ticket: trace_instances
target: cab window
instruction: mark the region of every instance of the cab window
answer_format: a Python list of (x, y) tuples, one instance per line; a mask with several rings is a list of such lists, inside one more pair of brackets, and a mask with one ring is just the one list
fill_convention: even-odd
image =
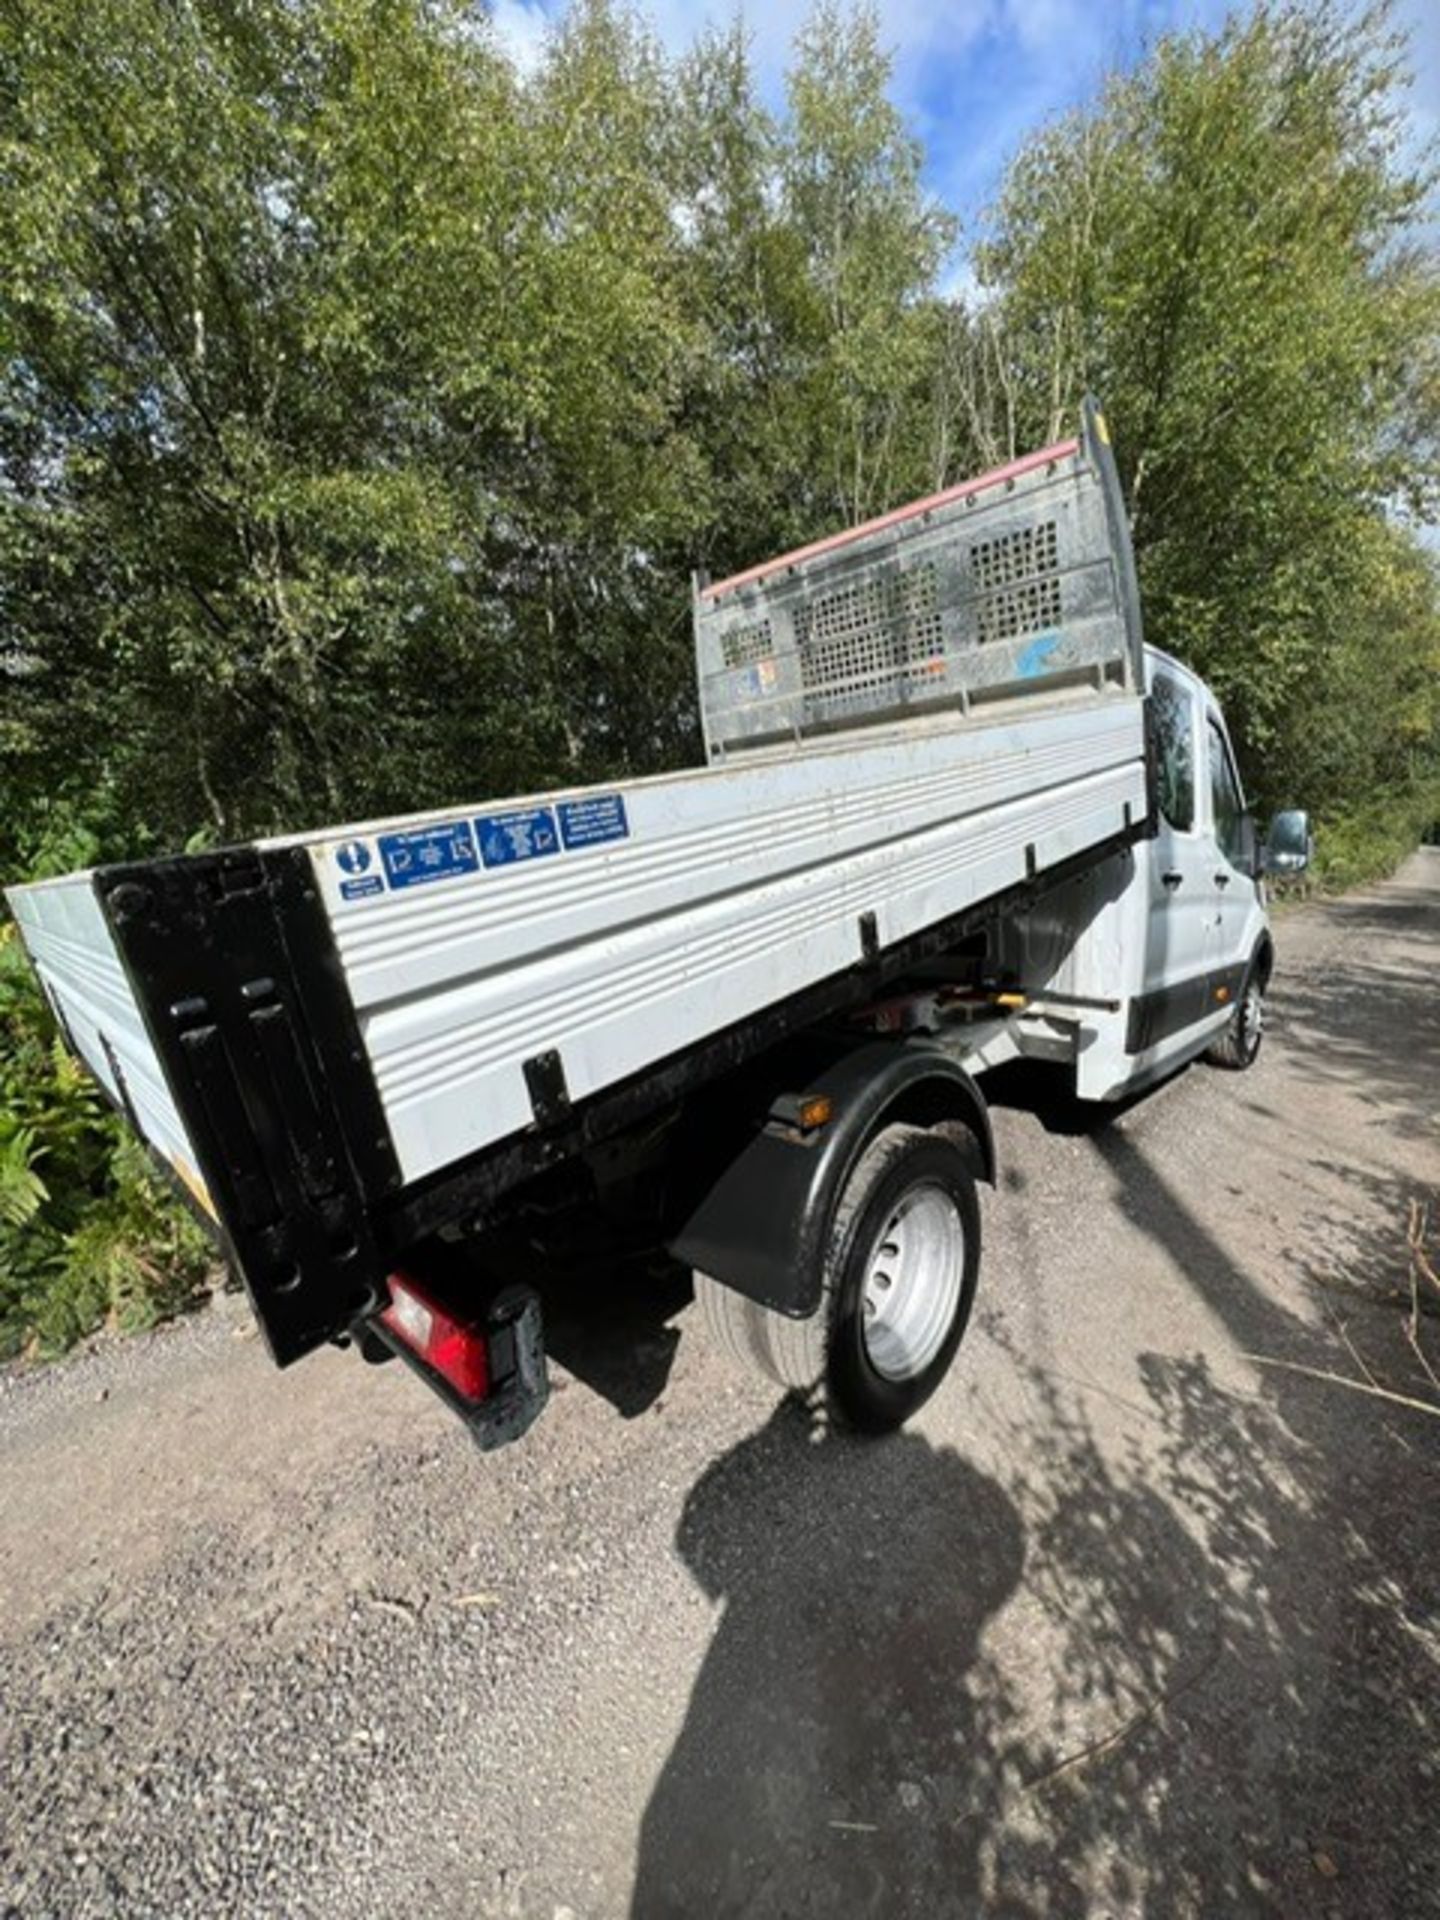
[(1243, 825), (1244, 805), (1228, 745), (1217, 723), (1211, 718), (1207, 724), (1209, 774), (1214, 830), (1221, 849), (1233, 864), (1240, 864), (1243, 852)]
[(1152, 678), (1151, 698), (1157, 737), (1160, 811), (1168, 824), (1177, 831), (1190, 831), (1194, 824), (1195, 809), (1194, 726), (1194, 699), (1188, 687), (1158, 672)]

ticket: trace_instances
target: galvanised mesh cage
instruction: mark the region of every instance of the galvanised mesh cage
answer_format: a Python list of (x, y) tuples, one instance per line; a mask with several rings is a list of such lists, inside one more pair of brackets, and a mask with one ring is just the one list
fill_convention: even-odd
[(1087, 401), (1080, 435), (720, 583), (697, 584), (694, 605), (698, 677), (709, 756), (879, 721), (1090, 685), (1143, 686), (1140, 629), (1129, 540), (1102, 415)]

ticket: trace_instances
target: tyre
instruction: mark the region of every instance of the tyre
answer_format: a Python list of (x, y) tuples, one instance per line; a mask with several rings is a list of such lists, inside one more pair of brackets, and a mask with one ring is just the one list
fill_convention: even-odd
[(1266, 981), (1259, 965), (1252, 961), (1231, 1016), (1222, 1031), (1207, 1049), (1205, 1058), (1212, 1064), (1231, 1071), (1245, 1070), (1255, 1063), (1262, 1044), (1264, 1029), (1264, 997)]
[(951, 1363), (968, 1322), (979, 1265), (981, 1220), (969, 1156), (955, 1137), (895, 1124), (882, 1130), (865, 1149), (846, 1183), (829, 1225), (820, 1305), (811, 1317), (799, 1321), (761, 1306), (706, 1275), (695, 1274), (696, 1294), (703, 1323), (721, 1349), (779, 1384), (819, 1400), (832, 1415), (861, 1431), (880, 1432), (899, 1426), (931, 1396)]

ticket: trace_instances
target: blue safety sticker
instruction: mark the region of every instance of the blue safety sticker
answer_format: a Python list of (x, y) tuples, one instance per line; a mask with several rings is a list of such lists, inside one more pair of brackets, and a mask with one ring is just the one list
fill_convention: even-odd
[(477, 818), (474, 823), (484, 867), (492, 868), (559, 852), (559, 841), (554, 813), (547, 807), (516, 809)]
[(352, 840), (339, 846), (335, 853), (336, 862), (345, 873), (352, 875), (360, 875), (366, 873), (371, 864), (372, 857), (370, 849), (364, 841)]
[(480, 866), (469, 823), (462, 821), (413, 829), (380, 837), (378, 844), (387, 879), (391, 888), (398, 889), (475, 872)]
[(623, 797), (617, 793), (578, 800), (559, 802), (556, 807), (564, 846), (568, 851), (628, 837), (630, 832)]
[(360, 899), (382, 893), (384, 889), (384, 882), (379, 874), (370, 874), (363, 877), (340, 881), (339, 888), (341, 897), (346, 900)]
[(1060, 645), (1063, 636), (1058, 631), (1050, 630), (1041, 634), (1031, 641), (1018, 658), (1017, 665), (1017, 676), (1025, 679), (1037, 677), (1046, 670), (1050, 657)]

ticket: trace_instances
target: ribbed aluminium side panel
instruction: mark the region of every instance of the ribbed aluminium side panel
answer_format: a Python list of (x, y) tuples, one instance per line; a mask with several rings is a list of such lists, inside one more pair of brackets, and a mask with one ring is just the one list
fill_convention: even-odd
[[(1141, 703), (1117, 695), (1001, 723), (922, 723), (780, 758), (638, 782), (621, 789), (625, 835), (458, 871), (414, 883), (372, 884), (388, 863), (386, 828), (364, 829), (310, 848), (403, 1175), (412, 1181), (529, 1125), (533, 1116), (523, 1063), (551, 1049), (560, 1052), (570, 1099), (579, 1100), (855, 963), (861, 957), (860, 916), (873, 913), (882, 946), (906, 937), (1113, 834), (1146, 811)], [(411, 832), (468, 839), (484, 825), (459, 813)], [(507, 803), (516, 819), (558, 812), (585, 795)]]
[(193, 1194), (209, 1210), (209, 1199), (198, 1171), (194, 1149), (173, 1100), (121, 964), (116, 946), (89, 872), (11, 890), (6, 894), (26, 947), (69, 1040), (117, 1106), (132, 1113), (145, 1140), (169, 1162)]

